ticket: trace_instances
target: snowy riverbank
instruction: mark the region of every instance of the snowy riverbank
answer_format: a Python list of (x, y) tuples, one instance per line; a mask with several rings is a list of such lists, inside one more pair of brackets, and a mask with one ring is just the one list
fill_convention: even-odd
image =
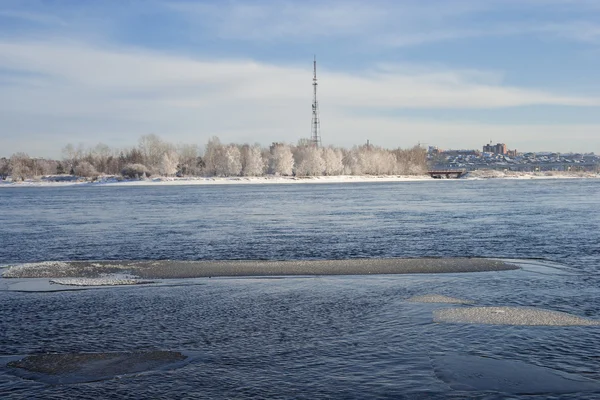
[[(398, 182), (435, 181), (428, 175), (382, 175), (378, 176), (368, 175), (357, 176), (349, 175), (336, 176), (295, 177), (281, 176), (246, 177), (160, 177), (137, 180), (126, 180), (112, 176), (105, 176), (93, 181), (80, 180), (60, 181), (55, 181), (46, 177), (39, 179), (31, 179), (21, 182), (0, 181), (0, 187), (23, 187), (50, 186), (55, 187), (85, 185), (136, 186), (161, 185), (219, 185), (242, 184), (295, 184), (318, 183), (353, 183), (376, 182)], [(470, 172), (460, 180), (501, 179), (563, 179), (586, 178), (600, 178), (600, 174), (591, 172), (583, 173), (553, 172), (507, 172), (491, 170), (480, 170)], [(439, 182), (447, 179), (434, 179)]]

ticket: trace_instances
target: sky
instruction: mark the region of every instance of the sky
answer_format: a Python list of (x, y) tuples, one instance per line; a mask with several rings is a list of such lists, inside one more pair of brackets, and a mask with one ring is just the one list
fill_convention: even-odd
[(217, 0), (212, 1), (158, 0), (81, 1), (77, 0), (0, 0), (0, 157), (23, 151), (31, 156), (58, 158), (65, 144), (134, 146), (141, 135), (156, 134), (168, 142), (204, 144), (214, 135), (225, 143), (294, 143), (311, 135), (312, 73), (314, 55), (317, 59), (322, 144), (347, 147), (369, 143), (387, 147), (437, 146), (444, 149), (480, 149), (485, 143), (506, 143), (509, 148), (521, 151), (600, 152), (600, 0), (373, 0), (369, 1)]

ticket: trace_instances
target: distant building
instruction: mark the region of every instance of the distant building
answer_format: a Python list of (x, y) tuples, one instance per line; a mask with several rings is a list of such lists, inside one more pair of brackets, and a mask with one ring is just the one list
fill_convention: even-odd
[(494, 154), (505, 155), (509, 157), (515, 157), (519, 154), (518, 153), (516, 149), (512, 150), (508, 150), (506, 144), (502, 143), (498, 143), (494, 145), (493, 145), (491, 141), (489, 144), (483, 146), (483, 153), (490, 153)]
[(497, 143), (496, 145), (492, 145), (491, 141), (490, 144), (484, 145), (483, 148), (483, 152), (486, 153), (491, 153), (505, 155), (507, 154), (507, 148), (506, 144), (502, 143)]

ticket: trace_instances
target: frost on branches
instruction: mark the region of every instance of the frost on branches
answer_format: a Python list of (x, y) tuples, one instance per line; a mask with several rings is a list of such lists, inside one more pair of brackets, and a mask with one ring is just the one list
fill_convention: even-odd
[(284, 144), (278, 143), (274, 143), (270, 149), (269, 172), (274, 175), (288, 176), (292, 175), (294, 166), (294, 160), (292, 152), (290, 146)]
[(262, 148), (258, 145), (251, 146), (246, 144), (242, 146), (241, 153), (242, 176), (261, 176), (265, 174), (264, 167), (265, 167), (264, 162), (262, 155)]
[(324, 174), (325, 164), (321, 155), (321, 149), (310, 145), (296, 146), (294, 153), (295, 171), (295, 175), (300, 176), (319, 176)]
[(217, 136), (209, 139), (202, 152), (197, 144), (172, 144), (153, 134), (141, 136), (136, 146), (118, 149), (101, 143), (88, 148), (81, 144), (77, 146), (69, 144), (63, 148), (63, 160), (48, 160), (30, 157), (24, 153), (17, 153), (8, 158), (0, 158), (0, 179), (11, 178), (16, 181), (51, 175), (73, 175), (87, 179), (95, 179), (101, 175), (121, 176), (128, 179), (142, 179), (155, 176), (219, 176), (224, 177), (273, 175), (280, 176), (392, 175), (414, 175), (426, 173), (427, 163), (425, 150), (416, 146), (411, 149), (397, 149), (391, 150), (371, 145), (356, 146), (351, 149), (332, 147), (318, 148), (306, 140), (294, 145), (283, 143), (274, 143), (267, 148), (254, 144), (223, 144)]

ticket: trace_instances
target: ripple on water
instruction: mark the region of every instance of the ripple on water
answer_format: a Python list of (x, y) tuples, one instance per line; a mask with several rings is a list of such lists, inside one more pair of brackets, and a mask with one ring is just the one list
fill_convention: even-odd
[(558, 394), (565, 393), (590, 392), (600, 392), (600, 383), (596, 381), (573, 374), (512, 360), (502, 360), (466, 355), (445, 355), (447, 356), (434, 357), (432, 361), (435, 373), (438, 378), (445, 382), (452, 388), (457, 390), (492, 391), (507, 393), (532, 395), (550, 393)]

